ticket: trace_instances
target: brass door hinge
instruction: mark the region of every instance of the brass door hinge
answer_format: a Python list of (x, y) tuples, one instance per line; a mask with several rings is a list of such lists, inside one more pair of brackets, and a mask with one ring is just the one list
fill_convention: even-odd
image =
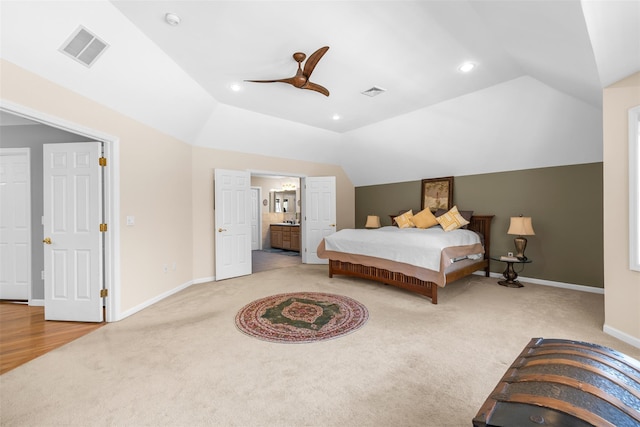
[(108, 290), (106, 289), (101, 289), (100, 292), (100, 297), (103, 298), (107, 297), (108, 295)]
[(104, 167), (107, 166), (107, 159), (104, 157), (100, 157), (99, 160), (99, 165)]
[(106, 232), (107, 230), (107, 224), (105, 223), (101, 223), (99, 227), (100, 232)]

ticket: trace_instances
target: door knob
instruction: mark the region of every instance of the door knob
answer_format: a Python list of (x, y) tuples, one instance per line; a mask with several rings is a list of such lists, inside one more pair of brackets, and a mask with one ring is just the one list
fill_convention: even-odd
[(223, 228), (219, 228), (218, 231), (219, 232), (227, 231), (227, 230)]
[(46, 237), (43, 241), (43, 243), (50, 245), (52, 244), (52, 242), (50, 237)]

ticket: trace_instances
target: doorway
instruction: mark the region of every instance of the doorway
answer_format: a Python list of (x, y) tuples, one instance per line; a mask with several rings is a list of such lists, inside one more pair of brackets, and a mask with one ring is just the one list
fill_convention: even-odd
[[(118, 320), (119, 312), (118, 296), (119, 284), (117, 273), (119, 269), (119, 262), (115, 252), (119, 242), (118, 201), (118, 188), (117, 184), (119, 173), (117, 160), (119, 151), (118, 146), (118, 138), (68, 122), (41, 112), (35, 111), (19, 105), (3, 101), (0, 107), (0, 132), (2, 132), (2, 146), (7, 148), (10, 144), (31, 147), (32, 216), (32, 250), (30, 254), (31, 259), (32, 285), (29, 306), (44, 306), (44, 283), (41, 279), (41, 273), (44, 269), (44, 254), (40, 259), (37, 253), (42, 253), (42, 204), (43, 196), (38, 196), (42, 191), (42, 155), (44, 143), (98, 141), (104, 143), (104, 157), (111, 159), (109, 167), (105, 168), (103, 181), (104, 185), (104, 215), (110, 231), (105, 233), (103, 254), (104, 270), (104, 287), (108, 293), (108, 297), (103, 299), (105, 318), (107, 322)], [(15, 136), (29, 127), (37, 131), (27, 132), (29, 136), (16, 143)], [(39, 194), (35, 186), (39, 185)], [(34, 134), (40, 135), (35, 139)], [(34, 206), (34, 200), (38, 205)]]
[[(302, 194), (300, 190), (300, 177), (283, 175), (275, 173), (258, 172), (251, 172), (251, 185), (261, 197), (252, 201), (252, 211), (258, 212), (256, 216), (259, 222), (260, 236), (259, 248), (252, 247), (252, 272), (255, 273), (272, 269), (289, 267), (302, 264), (302, 259), (300, 251), (302, 234), (299, 232), (301, 220)], [(272, 242), (271, 224), (272, 225), (289, 224), (289, 228), (297, 229), (297, 233), (289, 233), (289, 239), (294, 238), (299, 240), (297, 244), (290, 241), (284, 248), (280, 242)]]

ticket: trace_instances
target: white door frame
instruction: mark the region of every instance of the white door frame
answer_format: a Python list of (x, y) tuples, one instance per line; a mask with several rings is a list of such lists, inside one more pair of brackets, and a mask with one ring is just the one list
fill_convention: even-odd
[(258, 250), (263, 250), (262, 222), (262, 187), (251, 186), (249, 190), (257, 192), (256, 205), (255, 207), (258, 215), (257, 222), (258, 244)]
[(119, 173), (119, 138), (36, 110), (5, 100), (0, 100), (0, 110), (62, 130), (90, 138), (94, 140), (104, 142), (104, 152), (107, 159), (107, 166), (104, 171), (104, 202), (103, 207), (105, 214), (105, 219), (108, 225), (108, 231), (104, 237), (104, 273), (105, 287), (108, 292), (108, 296), (105, 300), (105, 321), (110, 322), (120, 320), (120, 231), (119, 214), (120, 210)]
[(28, 218), (27, 219), (28, 228), (27, 233), (27, 240), (28, 244), (27, 251), (27, 264), (28, 284), (27, 301), (31, 301), (33, 281), (32, 268), (32, 238), (33, 234), (32, 225), (31, 198), (31, 163), (30, 165), (31, 157), (30, 148), (0, 148), (0, 156), (8, 155), (17, 155), (26, 157), (27, 173), (26, 173), (28, 181), (26, 190), (27, 194), (26, 197), (27, 209), (26, 209)]

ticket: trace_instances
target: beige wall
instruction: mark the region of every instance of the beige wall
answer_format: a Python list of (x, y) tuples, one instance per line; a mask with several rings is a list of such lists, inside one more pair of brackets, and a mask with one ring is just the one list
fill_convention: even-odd
[[(153, 129), (1, 59), (0, 83), (2, 100), (78, 125), (82, 128), (117, 137), (120, 154), (119, 159), (111, 159), (111, 166), (118, 165), (120, 173), (120, 268), (121, 272), (120, 301), (120, 314), (129, 311), (194, 280), (214, 277), (213, 188), (213, 168), (282, 172), (286, 174), (309, 176), (336, 176), (337, 190), (337, 221), (339, 228), (353, 227), (354, 207), (354, 187), (341, 168), (336, 166), (259, 156), (195, 147)], [(135, 226), (126, 226), (126, 216), (135, 216)]]
[[(142, 124), (3, 60), (2, 59), (0, 78), (1, 93), (2, 99), (101, 133), (119, 137), (120, 158), (110, 160), (112, 166), (117, 164), (120, 170), (120, 250), (121, 283), (120, 296), (120, 311), (124, 312), (192, 280), (191, 253), (193, 232), (191, 210), (191, 147), (174, 138), (158, 132)], [(135, 216), (135, 225), (127, 227), (124, 222), (127, 215)], [(166, 273), (162, 270), (165, 263), (169, 268)]]
[(629, 269), (629, 189), (628, 114), (629, 109), (640, 104), (640, 73), (636, 73), (604, 89), (603, 106), (604, 145), (604, 248), (605, 302), (605, 331), (622, 334), (635, 340), (636, 346), (640, 346), (640, 273)]
[(353, 185), (341, 167), (330, 165), (234, 152), (198, 147), (194, 147), (192, 165), (193, 181), (193, 223), (194, 227), (193, 246), (193, 277), (197, 280), (207, 279), (215, 276), (215, 268), (214, 213), (213, 209), (214, 169), (218, 168), (239, 170), (276, 172), (283, 175), (306, 176), (336, 176), (336, 202), (337, 228), (353, 228), (354, 222), (355, 191)]

